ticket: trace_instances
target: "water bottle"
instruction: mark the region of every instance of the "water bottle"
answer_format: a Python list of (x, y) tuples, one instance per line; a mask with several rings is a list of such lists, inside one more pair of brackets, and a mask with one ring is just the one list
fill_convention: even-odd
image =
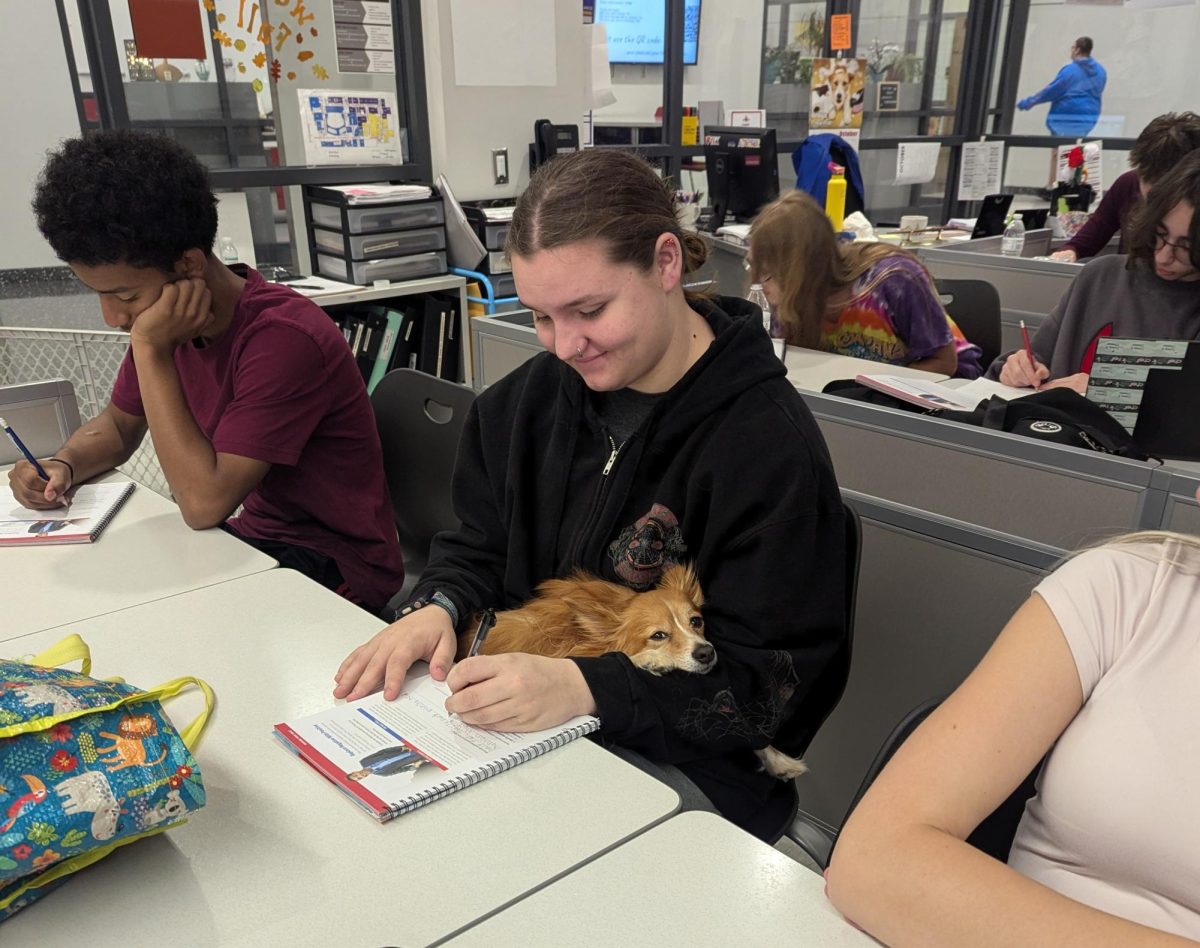
[(1002, 235), (1001, 252), (1003, 256), (1022, 257), (1025, 241), (1025, 229), (1021, 215), (1012, 214)]
[(827, 183), (825, 205), (825, 213), (831, 224), (834, 231), (839, 232), (843, 231), (847, 186), (844, 167), (831, 162), (828, 166), (830, 177)]
[(748, 301), (760, 307), (762, 311), (763, 325), (769, 336), (771, 332), (771, 308), (761, 284), (755, 283), (750, 288), (747, 298)]
[(239, 258), (239, 253), (235, 244), (231, 238), (227, 236), (220, 236), (218, 239), (218, 255), (221, 262), (227, 265), (238, 262)]

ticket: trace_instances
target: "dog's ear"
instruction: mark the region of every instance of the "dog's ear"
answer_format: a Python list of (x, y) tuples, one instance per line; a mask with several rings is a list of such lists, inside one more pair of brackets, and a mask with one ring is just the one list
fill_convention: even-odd
[(692, 564), (676, 564), (668, 569), (663, 575), (659, 583), (659, 588), (679, 592), (691, 601), (698, 607), (702, 605), (704, 601), (703, 594)]

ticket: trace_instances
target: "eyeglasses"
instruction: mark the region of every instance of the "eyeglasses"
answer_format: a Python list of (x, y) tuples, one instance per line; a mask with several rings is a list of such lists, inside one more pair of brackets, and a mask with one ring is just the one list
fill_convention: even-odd
[(1171, 242), (1168, 238), (1167, 232), (1161, 231), (1157, 231), (1155, 237), (1155, 251), (1160, 251), (1165, 247), (1171, 248), (1175, 260), (1181, 262), (1190, 262), (1191, 254), (1191, 247), (1189, 242)]

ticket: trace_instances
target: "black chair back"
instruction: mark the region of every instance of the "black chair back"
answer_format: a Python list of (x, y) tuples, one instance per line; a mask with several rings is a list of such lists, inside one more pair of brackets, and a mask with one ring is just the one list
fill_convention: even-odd
[(397, 369), (387, 374), (376, 386), (371, 399), (383, 451), (383, 461), (407, 577), (403, 591), (393, 601), (402, 601), (415, 585), (427, 562), (430, 542), (436, 533), (457, 528), (459, 521), (453, 509), (451, 486), (459, 440), (469, 410), (476, 394), (468, 387), (410, 369)]
[(999, 294), (993, 285), (983, 280), (935, 279), (935, 286), (944, 307), (969, 341), (981, 348), (981, 365), (984, 371), (1002, 350), (1001, 331), (1001, 308)]
[[(983, 820), (967, 838), (969, 844), (1003, 862), (1007, 861), (1015, 835), (1027, 802), (1036, 793), (1036, 781), (1044, 762), (1043, 758), (1004, 802)], [(885, 740), (869, 768), (842, 822), (843, 827), (862, 798), (886, 765), (904, 742), (942, 702), (942, 698), (927, 700), (906, 714)]]

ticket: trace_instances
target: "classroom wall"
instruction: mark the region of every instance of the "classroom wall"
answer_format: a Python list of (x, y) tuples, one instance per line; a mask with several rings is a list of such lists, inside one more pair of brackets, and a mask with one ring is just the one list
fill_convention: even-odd
[(34, 183), (45, 159), (45, 153), (64, 139), (80, 132), (55, 4), (48, 2), (23, 4), (19, 25), (0, 31), (0, 85), (7, 93), (0, 98), (0, 126), (5, 129), (3, 173), (0, 177), (0, 207), (4, 208), (4, 225), (0, 230), (0, 270), (60, 264), (37, 230), (30, 205)]
[[(1092, 137), (1136, 137), (1151, 119), (1167, 111), (1198, 110), (1193, 62), (1195, 42), (1200, 33), (1200, 5), (1192, 4), (1156, 7), (1146, 0), (1115, 7), (1067, 4), (1060, 0), (1037, 0), (1031, 5), (1017, 98), (1027, 97), (1042, 89), (1069, 60), (1069, 48), (1080, 34), (1093, 37), (1095, 59), (1106, 68), (1108, 76), (1101, 119)], [(1046, 184), (1048, 160), (1041, 150), (1024, 149), (1009, 154), (1005, 183), (1036, 186)], [(1013, 134), (1047, 134), (1045, 120), (1049, 105), (1040, 105), (1027, 112), (1016, 112)], [(1119, 173), (1128, 167), (1122, 162), (1105, 163), (1106, 186), (1112, 179), (1108, 171)]]
[[(761, 93), (760, 82), (764, 5), (743, 0), (703, 0), (701, 8), (700, 35), (696, 66), (684, 67), (684, 105), (695, 106), (700, 100), (722, 100), (726, 108), (758, 108)], [(612, 65), (612, 86), (617, 102), (594, 113), (597, 122), (653, 121), (655, 110), (662, 105), (663, 66)]]
[[(557, 84), (553, 86), (460, 86), (456, 82), (452, 28), (454, 11), (467, 12), (474, 17), (504, 17), (506, 4), (495, 5), (485, 0), (422, 0), (421, 7), (434, 174), (445, 173), (458, 200), (516, 196), (527, 185), (529, 176), (527, 152), (535, 120), (543, 117), (562, 124), (581, 124), (586, 105), (587, 85), (587, 47), (579, 0), (554, 0), (555, 18)], [(495, 185), (492, 172), (492, 148), (508, 148), (510, 171), (508, 185)], [(496, 50), (496, 56), (537, 55), (537, 50)]]

